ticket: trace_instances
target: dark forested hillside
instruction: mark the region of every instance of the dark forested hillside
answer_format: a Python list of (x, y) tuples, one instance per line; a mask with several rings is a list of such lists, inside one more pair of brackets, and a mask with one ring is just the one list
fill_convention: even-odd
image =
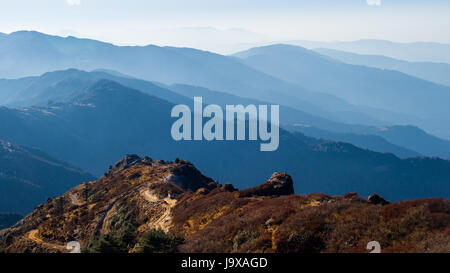
[(0, 230), (11, 227), (13, 225), (23, 218), (23, 216), (19, 214), (15, 213), (0, 213)]
[(92, 175), (75, 168), (67, 163), (56, 159), (44, 152), (40, 150), (23, 147), (6, 141), (0, 140), (0, 212), (16, 212), (24, 214), (37, 205), (46, 201), (46, 198), (58, 195), (70, 188), (84, 181), (88, 181), (94, 179)]

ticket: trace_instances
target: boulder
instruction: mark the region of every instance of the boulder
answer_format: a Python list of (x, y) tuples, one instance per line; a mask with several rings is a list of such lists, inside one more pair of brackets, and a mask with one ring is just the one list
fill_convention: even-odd
[(389, 204), (389, 202), (385, 200), (385, 199), (378, 195), (379, 194), (374, 193), (368, 197), (368, 203), (377, 205), (379, 204), (384, 205)]
[(230, 192), (234, 192), (238, 190), (230, 183), (225, 183), (223, 186), (223, 188), (224, 190)]
[(291, 176), (285, 173), (274, 173), (264, 184), (251, 188), (240, 191), (239, 195), (240, 197), (263, 196), (274, 196), (289, 195), (294, 194), (293, 180), (292, 180)]

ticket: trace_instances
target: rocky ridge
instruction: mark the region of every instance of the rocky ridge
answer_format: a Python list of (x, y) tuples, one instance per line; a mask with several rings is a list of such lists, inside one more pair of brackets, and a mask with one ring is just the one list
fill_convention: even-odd
[(47, 200), (14, 226), (0, 232), (0, 252), (68, 252), (66, 246), (69, 241), (78, 241), (84, 252), (364, 252), (368, 241), (379, 240), (385, 252), (445, 252), (450, 250), (450, 201), (441, 199), (428, 199), (391, 203), (376, 194), (366, 199), (353, 192), (340, 197), (321, 194), (294, 195), (292, 178), (287, 173), (274, 173), (265, 183), (249, 189), (239, 190), (229, 183), (222, 184), (204, 175), (189, 162), (180, 159), (170, 162), (132, 155), (128, 155), (108, 170), (101, 179), (81, 184), (59, 197)]

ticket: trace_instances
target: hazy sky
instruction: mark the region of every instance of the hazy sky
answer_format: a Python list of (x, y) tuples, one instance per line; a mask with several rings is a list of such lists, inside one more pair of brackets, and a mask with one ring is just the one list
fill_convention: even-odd
[(51, 34), (80, 36), (113, 42), (117, 44), (139, 45), (152, 43), (162, 45), (191, 46), (210, 50), (233, 44), (264, 41), (303, 40), (353, 40), (369, 38), (390, 40), (399, 42), (428, 41), (450, 43), (450, 0), (264, 0), (84, 0), (0, 0), (0, 32), (7, 33), (18, 30), (36, 30)]

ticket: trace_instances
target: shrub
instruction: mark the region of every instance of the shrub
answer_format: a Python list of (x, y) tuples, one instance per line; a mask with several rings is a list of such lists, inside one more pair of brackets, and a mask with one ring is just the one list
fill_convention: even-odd
[(319, 253), (325, 247), (325, 243), (321, 237), (315, 233), (309, 230), (306, 230), (299, 233), (292, 233), (287, 240), (280, 242), (278, 246), (278, 251), (285, 253)]
[(63, 197), (62, 197), (55, 199), (55, 201), (54, 210), (55, 214), (61, 214), (64, 210), (64, 209), (68, 203), (68, 201)]
[(250, 241), (255, 240), (259, 237), (259, 234), (254, 230), (241, 230), (234, 236), (233, 241), (233, 250), (235, 251), (239, 251), (240, 247), (245, 243)]
[(98, 238), (91, 241), (86, 247), (85, 252), (92, 253), (121, 253), (128, 252), (136, 242), (136, 237), (135, 232), (139, 224), (136, 219), (135, 212), (131, 209), (135, 207), (135, 204), (127, 205), (123, 201), (119, 207), (109, 218), (107, 222), (108, 228), (111, 232), (102, 235)]
[(147, 232), (143, 235), (139, 243), (139, 245), (136, 251), (138, 253), (171, 253), (176, 252), (177, 246), (183, 243), (184, 239), (177, 237), (171, 237), (166, 234), (163, 230), (159, 229), (155, 229)]
[(116, 232), (110, 232), (112, 233), (104, 234), (97, 239), (90, 242), (87, 247), (83, 252), (92, 253), (124, 253), (128, 252), (128, 249), (126, 245), (122, 240), (120, 235)]

